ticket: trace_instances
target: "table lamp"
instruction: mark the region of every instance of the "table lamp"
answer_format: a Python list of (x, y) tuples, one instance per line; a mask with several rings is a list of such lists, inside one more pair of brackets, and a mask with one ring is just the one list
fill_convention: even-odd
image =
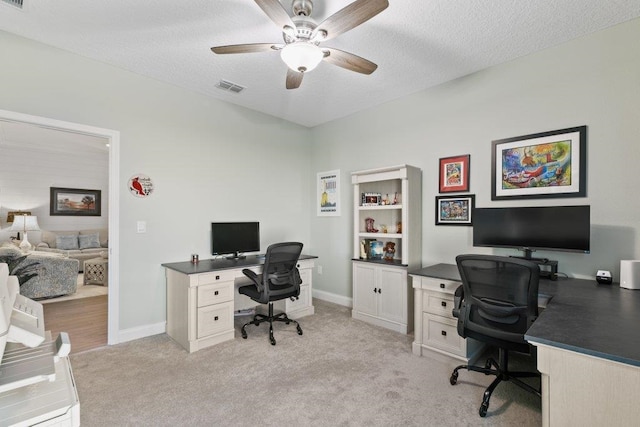
[(14, 217), (14, 221), (11, 228), (11, 231), (23, 232), (23, 239), (19, 246), (21, 250), (26, 251), (30, 250), (32, 246), (28, 240), (27, 235), (27, 231), (40, 231), (37, 221), (37, 217), (28, 215), (18, 215)]

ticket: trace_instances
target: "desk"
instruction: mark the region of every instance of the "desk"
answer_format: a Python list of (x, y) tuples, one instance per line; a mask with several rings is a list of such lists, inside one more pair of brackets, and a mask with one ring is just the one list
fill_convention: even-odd
[[(637, 401), (640, 396), (640, 291), (621, 288), (616, 285), (597, 285), (595, 280), (569, 279), (560, 278), (556, 281), (540, 280), (538, 293), (550, 296), (549, 302), (525, 335), (525, 339), (537, 348), (537, 366), (542, 375), (542, 411), (543, 425), (636, 425), (640, 416), (640, 408)], [(459, 283), (460, 278), (456, 265), (438, 264), (411, 273), (413, 277), (427, 277)]]
[[(253, 255), (242, 259), (216, 259), (202, 260), (197, 263), (183, 262), (162, 264), (165, 269), (167, 284), (167, 334), (190, 353), (234, 338), (234, 311), (256, 306), (254, 302), (247, 297), (238, 293), (237, 288), (242, 285), (252, 283), (242, 272), (246, 267), (260, 274), (265, 258)], [(288, 299), (274, 302), (274, 309), (286, 312), (289, 317), (294, 319), (315, 313), (312, 303), (312, 272), (315, 256), (300, 255), (298, 267), (302, 281), (299, 299), (295, 301)]]

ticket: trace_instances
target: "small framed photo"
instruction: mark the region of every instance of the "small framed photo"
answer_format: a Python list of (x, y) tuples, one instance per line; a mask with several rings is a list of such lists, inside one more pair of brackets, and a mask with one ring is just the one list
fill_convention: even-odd
[(453, 157), (441, 158), (439, 160), (439, 193), (456, 192), (464, 192), (469, 191), (469, 181), (470, 155), (462, 155)]
[(436, 225), (453, 225), (472, 226), (472, 212), (475, 205), (475, 195), (452, 196), (436, 196)]
[(78, 189), (50, 187), (50, 216), (101, 216), (101, 190), (96, 190)]

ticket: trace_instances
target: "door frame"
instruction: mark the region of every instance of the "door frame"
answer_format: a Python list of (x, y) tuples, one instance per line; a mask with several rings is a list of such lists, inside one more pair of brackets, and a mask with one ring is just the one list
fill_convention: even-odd
[(108, 346), (119, 343), (119, 226), (119, 170), (120, 132), (113, 130), (37, 116), (4, 110), (0, 110), (0, 121), (5, 121), (29, 124), (60, 131), (64, 131), (107, 139), (109, 144), (109, 197), (108, 220), (109, 228), (108, 233), (109, 251), (108, 276), (109, 280), (108, 287)]

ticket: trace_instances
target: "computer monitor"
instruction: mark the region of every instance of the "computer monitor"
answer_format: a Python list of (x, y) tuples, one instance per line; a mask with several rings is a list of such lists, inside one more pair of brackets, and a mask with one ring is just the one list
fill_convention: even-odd
[(260, 243), (259, 222), (212, 222), (211, 227), (212, 255), (232, 255), (228, 258), (245, 258), (240, 253), (251, 252), (260, 252)]

